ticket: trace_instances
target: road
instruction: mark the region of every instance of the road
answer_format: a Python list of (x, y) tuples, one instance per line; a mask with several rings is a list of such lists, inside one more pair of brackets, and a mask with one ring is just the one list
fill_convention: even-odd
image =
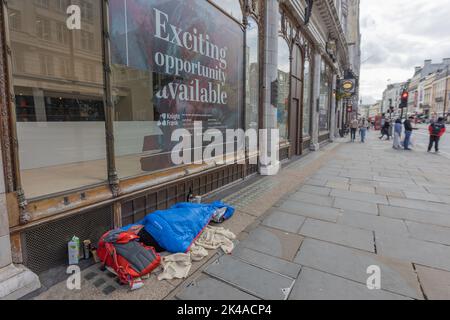
[[(429, 142), (429, 136), (427, 127), (424, 125), (420, 125), (418, 130), (414, 132), (415, 139), (417, 147), (420, 149), (426, 150), (428, 146)], [(444, 157), (450, 158), (450, 132), (449, 128), (447, 128), (447, 132), (442, 138), (440, 144), (440, 149), (441, 155), (446, 156)]]

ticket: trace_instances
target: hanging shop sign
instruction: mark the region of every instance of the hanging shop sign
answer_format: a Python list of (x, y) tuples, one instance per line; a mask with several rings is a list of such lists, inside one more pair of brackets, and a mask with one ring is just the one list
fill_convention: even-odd
[(345, 97), (350, 97), (354, 95), (356, 90), (355, 91), (356, 85), (356, 80), (354, 79), (345, 79), (347, 80), (343, 80), (341, 85), (341, 89)]

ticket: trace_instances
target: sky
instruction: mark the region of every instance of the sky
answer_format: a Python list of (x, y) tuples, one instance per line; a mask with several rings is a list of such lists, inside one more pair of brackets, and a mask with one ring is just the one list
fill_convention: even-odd
[(404, 82), (414, 75), (414, 67), (423, 65), (424, 60), (433, 59), (433, 63), (441, 62), (443, 58), (450, 58), (450, 0), (361, 0), (362, 65), (361, 74), (361, 94), (364, 104), (370, 104), (382, 98), (383, 91), (389, 83)]

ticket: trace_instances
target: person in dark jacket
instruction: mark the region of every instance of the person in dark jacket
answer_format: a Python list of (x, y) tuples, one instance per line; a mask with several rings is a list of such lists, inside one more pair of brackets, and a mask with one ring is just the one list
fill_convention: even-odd
[(381, 131), (382, 136), (379, 138), (381, 141), (386, 134), (387, 137), (388, 142), (390, 139), (390, 128), (391, 124), (389, 120), (387, 119), (385, 119)]
[(446, 127), (444, 122), (444, 118), (440, 117), (437, 121), (438, 122), (433, 122), (429, 127), (430, 140), (428, 150), (428, 152), (431, 152), (434, 144), (436, 153), (440, 152), (439, 151), (439, 143), (440, 139), (444, 134), (446, 130)]
[(409, 151), (410, 150), (410, 144), (412, 133), (414, 129), (412, 125), (412, 120), (415, 118), (411, 116), (406, 120), (405, 120), (404, 124), (405, 132), (404, 149)]

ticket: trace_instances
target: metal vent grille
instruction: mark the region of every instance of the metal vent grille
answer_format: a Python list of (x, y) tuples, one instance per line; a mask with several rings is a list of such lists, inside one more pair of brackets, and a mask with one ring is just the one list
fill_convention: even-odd
[(35, 273), (39, 274), (52, 268), (66, 264), (68, 260), (67, 248), (67, 244), (74, 235), (80, 238), (81, 242), (88, 239), (93, 243), (97, 243), (100, 237), (107, 231), (113, 227), (113, 216), (111, 207), (106, 207), (89, 212), (73, 216), (53, 222), (47, 223), (27, 231), (23, 233), (24, 247), (24, 255), (25, 265)]

